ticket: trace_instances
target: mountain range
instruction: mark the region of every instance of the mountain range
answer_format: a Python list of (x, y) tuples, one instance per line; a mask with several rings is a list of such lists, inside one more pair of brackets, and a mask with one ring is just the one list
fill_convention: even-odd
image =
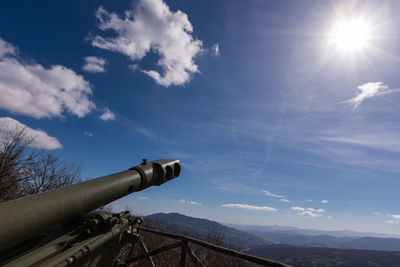
[(306, 230), (293, 227), (270, 226), (226, 225), (210, 220), (191, 217), (176, 213), (158, 213), (145, 217), (146, 221), (150, 221), (164, 231), (191, 236), (206, 241), (210, 235), (217, 235), (221, 237), (225, 246), (244, 251), (248, 253), (298, 266), (400, 266), (400, 238), (375, 237), (382, 235), (377, 233), (365, 233), (346, 231), (333, 231)]
[(320, 230), (310, 229), (303, 229), (291, 226), (269, 225), (253, 225), (231, 224), (224, 224), (230, 227), (245, 231), (252, 231), (275, 232), (279, 232), (291, 234), (312, 235), (310, 236), (317, 235), (327, 235), (337, 237), (364, 237), (369, 236), (367, 237), (388, 238), (400, 238), (400, 236), (386, 234), (382, 233), (370, 232), (362, 232), (345, 230), (333, 231)]
[(247, 250), (252, 246), (256, 246), (268, 244), (264, 239), (237, 229), (223, 225), (217, 222), (205, 219), (195, 218), (176, 213), (171, 213), (167, 214), (163, 213), (156, 213), (145, 218), (154, 222), (164, 230), (173, 233), (187, 235), (199, 239), (206, 240), (208, 235), (216, 234), (223, 238), (223, 242), (230, 247), (242, 250)]
[(196, 238), (202, 239), (206, 239), (208, 234), (217, 234), (222, 237), (225, 243), (230, 246), (243, 250), (248, 250), (251, 248), (266, 245), (285, 245), (350, 249), (358, 249), (384, 251), (400, 251), (400, 238), (378, 237), (384, 235), (377, 233), (366, 233), (347, 231), (332, 231), (306, 230), (293, 227), (271, 226), (237, 225), (224, 225), (211, 220), (195, 218), (176, 213), (158, 213), (146, 217), (150, 220), (155, 222), (159, 225), (166, 231), (189, 235)]

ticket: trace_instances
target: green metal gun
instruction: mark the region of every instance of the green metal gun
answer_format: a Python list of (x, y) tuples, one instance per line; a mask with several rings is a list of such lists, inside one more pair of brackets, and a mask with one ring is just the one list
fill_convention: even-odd
[(133, 243), (139, 239), (137, 228), (144, 220), (139, 217), (133, 217), (127, 211), (117, 214), (95, 213), (90, 212), (122, 197), (134, 192), (140, 191), (154, 185), (160, 185), (180, 175), (181, 168), (180, 162), (176, 160), (157, 160), (149, 162), (145, 160), (141, 164), (124, 171), (66, 187), (11, 201), (0, 204), (0, 265), (11, 266), (108, 266), (123, 265), (124, 250), (127, 244)]

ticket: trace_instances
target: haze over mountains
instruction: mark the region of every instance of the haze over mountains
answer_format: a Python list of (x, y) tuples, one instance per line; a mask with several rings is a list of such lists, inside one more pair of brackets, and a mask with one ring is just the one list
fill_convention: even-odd
[(231, 224), (225, 224), (225, 225), (241, 230), (249, 232), (255, 232), (259, 231), (266, 232), (277, 232), (296, 235), (297, 234), (311, 236), (322, 235), (326, 235), (340, 238), (341, 237), (367, 237), (388, 238), (400, 238), (400, 236), (385, 234), (386, 233), (366, 232), (362, 232), (346, 230), (329, 231), (310, 229), (303, 229), (295, 227), (290, 226), (268, 225), (253, 225)]
[(186, 216), (178, 213), (158, 213), (147, 216), (146, 220), (151, 221), (165, 231), (186, 235), (205, 240), (209, 234), (216, 234), (223, 237), (223, 241), (226, 246), (244, 251), (248, 253), (284, 262), (296, 266), (399, 266), (400, 258), (400, 238), (387, 238), (378, 233), (365, 233), (349, 231), (332, 231), (306, 230), (293, 227), (245, 225), (224, 225), (214, 221)]
[(287, 245), (317, 247), (352, 249), (362, 249), (382, 251), (400, 251), (400, 238), (395, 238), (381, 237), (385, 235), (377, 233), (367, 233), (348, 231), (330, 231), (306, 230), (293, 227), (269, 226), (239, 225), (233, 225), (227, 226), (211, 220), (195, 218), (176, 213), (159, 213), (147, 216), (147, 219), (155, 222), (159, 225), (166, 231), (189, 235), (201, 239), (205, 239), (208, 234), (216, 233), (223, 236), (225, 244), (240, 249), (245, 250), (266, 245)]

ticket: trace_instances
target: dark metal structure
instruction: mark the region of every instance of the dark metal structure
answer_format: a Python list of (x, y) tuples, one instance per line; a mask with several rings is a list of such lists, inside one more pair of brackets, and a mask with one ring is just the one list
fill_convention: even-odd
[(188, 244), (191, 243), (198, 245), (204, 248), (212, 250), (227, 255), (253, 263), (258, 264), (263, 266), (282, 267), (290, 267), (290, 265), (267, 259), (251, 255), (238, 251), (213, 244), (197, 239), (193, 238), (183, 235), (179, 235), (161, 231), (146, 228), (142, 227), (138, 227), (139, 232), (141, 231), (163, 236), (173, 239), (177, 241), (159, 248), (153, 250), (149, 252), (146, 247), (142, 240), (140, 240), (141, 245), (146, 253), (137, 256), (131, 259), (129, 263), (136, 262), (144, 258), (148, 258), (152, 266), (155, 267), (154, 260), (150, 257), (152, 256), (168, 250), (176, 248), (181, 246), (180, 261), (180, 266), (184, 267), (186, 262), (186, 256), (188, 255), (194, 263), (198, 266), (203, 267), (205, 266), (192, 250)]

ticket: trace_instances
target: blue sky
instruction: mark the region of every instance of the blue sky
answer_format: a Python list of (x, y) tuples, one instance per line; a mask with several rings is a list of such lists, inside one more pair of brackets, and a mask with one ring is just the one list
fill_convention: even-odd
[[(85, 179), (123, 170), (139, 163), (141, 159), (174, 158), (182, 160), (183, 170), (180, 177), (166, 184), (127, 197), (112, 204), (116, 210), (128, 206), (137, 213), (174, 212), (225, 222), (247, 224), (276, 224), (329, 230), (338, 229), (383, 232), (400, 235), (399, 187), (400, 157), (399, 119), (400, 99), (400, 55), (399, 20), (400, 4), (396, 1), (259, 1), (184, 1), (139, 0), (135, 1), (11, 1), (0, 5), (0, 128), (20, 123), (26, 125), (37, 138), (36, 148), (52, 150), (67, 162), (85, 161)], [(355, 27), (356, 45), (334, 36), (340, 21), (345, 21), (345, 29)]]

